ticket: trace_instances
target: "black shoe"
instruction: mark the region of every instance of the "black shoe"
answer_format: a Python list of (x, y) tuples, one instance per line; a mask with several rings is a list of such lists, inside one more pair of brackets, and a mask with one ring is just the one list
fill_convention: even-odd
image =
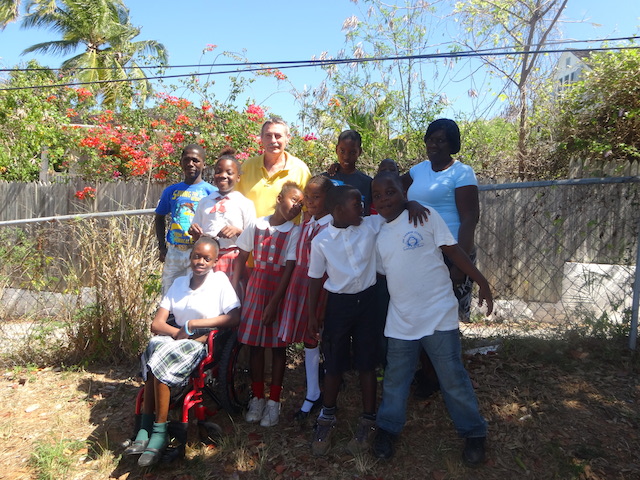
[(141, 455), (146, 449), (149, 440), (134, 440), (124, 451), (124, 455)]
[(294, 415), (294, 420), (298, 422), (302, 422), (306, 421), (309, 416), (314, 413), (318, 411), (322, 406), (322, 401), (323, 399), (322, 394), (314, 401), (305, 398), (305, 400), (313, 404), (309, 412), (305, 412), (301, 409), (297, 411)]
[(373, 454), (376, 458), (383, 459), (389, 459), (393, 457), (394, 453), (394, 444), (397, 436), (383, 429), (378, 427), (375, 437), (373, 441), (372, 450)]
[(463, 459), (467, 465), (474, 467), (482, 464), (485, 460), (485, 437), (472, 437), (470, 438), (466, 438), (465, 442), (465, 446), (463, 452)]

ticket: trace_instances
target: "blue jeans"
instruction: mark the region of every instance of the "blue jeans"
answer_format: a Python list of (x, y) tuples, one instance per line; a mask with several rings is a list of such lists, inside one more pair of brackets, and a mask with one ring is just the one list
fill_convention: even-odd
[(459, 436), (464, 437), (486, 437), (487, 424), (481, 414), (472, 384), (461, 360), (461, 346), (458, 329), (447, 331), (437, 331), (418, 340), (401, 340), (392, 338), (388, 338), (387, 361), (384, 377), (382, 402), (377, 413), (377, 425), (390, 433), (399, 434), (403, 428), (406, 421), (406, 406), (411, 383), (415, 372), (420, 345), (424, 348), (431, 360), (436, 371), (446, 406)]

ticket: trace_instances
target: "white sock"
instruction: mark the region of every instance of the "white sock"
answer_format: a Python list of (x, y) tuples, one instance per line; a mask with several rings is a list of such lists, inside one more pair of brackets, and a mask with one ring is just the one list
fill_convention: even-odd
[[(305, 348), (305, 360), (306, 380), (307, 386), (306, 399), (312, 400), (316, 400), (320, 397), (319, 374), (320, 351), (318, 346), (314, 348)], [(313, 406), (312, 402), (305, 400), (301, 409), (304, 412), (309, 412)]]

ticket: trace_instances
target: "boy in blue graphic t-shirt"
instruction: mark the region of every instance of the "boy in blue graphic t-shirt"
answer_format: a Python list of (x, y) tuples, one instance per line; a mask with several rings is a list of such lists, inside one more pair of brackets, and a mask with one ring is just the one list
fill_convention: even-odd
[[(170, 186), (164, 189), (155, 211), (155, 228), (159, 249), (159, 260), (164, 263), (162, 278), (162, 290), (164, 295), (175, 279), (188, 274), (190, 265), (189, 256), (194, 242), (188, 232), (197, 206), (200, 200), (218, 189), (202, 179), (202, 174), (205, 164), (205, 151), (200, 145), (190, 144), (183, 149), (180, 162), (184, 175), (184, 181)], [(166, 231), (166, 215), (170, 215), (170, 222), (168, 231)]]

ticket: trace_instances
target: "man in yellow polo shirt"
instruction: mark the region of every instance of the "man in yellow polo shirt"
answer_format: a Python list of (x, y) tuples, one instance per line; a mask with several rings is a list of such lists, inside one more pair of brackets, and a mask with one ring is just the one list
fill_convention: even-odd
[(290, 137), (289, 126), (280, 118), (274, 117), (267, 120), (261, 128), (261, 138), (264, 154), (247, 160), (242, 165), (242, 175), (241, 180), (237, 185), (237, 190), (254, 202), (257, 218), (273, 214), (277, 197), (286, 181), (292, 181), (298, 184), (303, 190), (311, 176), (309, 169), (303, 161), (287, 153), (285, 149), (289, 142)]

